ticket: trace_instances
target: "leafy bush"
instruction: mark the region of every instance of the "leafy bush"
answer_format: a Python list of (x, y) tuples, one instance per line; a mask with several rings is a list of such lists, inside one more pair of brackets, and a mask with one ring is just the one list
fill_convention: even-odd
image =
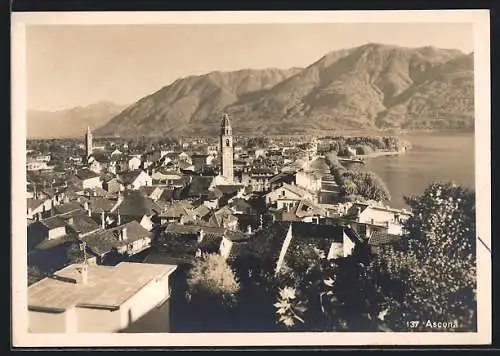
[(239, 290), (240, 286), (233, 271), (222, 256), (218, 254), (208, 254), (195, 261), (194, 265), (188, 274), (188, 292), (193, 296), (204, 298), (208, 300), (215, 300), (225, 306), (233, 306), (236, 301), (235, 295)]
[[(449, 184), (436, 183), (429, 186), (421, 196), (406, 199), (414, 214), (407, 222), (408, 239), (406, 247), (397, 249), (393, 247), (384, 248), (371, 266), (372, 278), (380, 282), (380, 287), (388, 294), (387, 302), (389, 306), (387, 316), (388, 322), (395, 328), (408, 330), (407, 320), (420, 321), (419, 325), (411, 329), (415, 331), (431, 330), (425, 326), (426, 320), (449, 322), (456, 322), (456, 330), (476, 330), (476, 261), (475, 252), (476, 240), (475, 217), (475, 193), (471, 190)], [(446, 329), (437, 331), (451, 331), (450, 327)]]

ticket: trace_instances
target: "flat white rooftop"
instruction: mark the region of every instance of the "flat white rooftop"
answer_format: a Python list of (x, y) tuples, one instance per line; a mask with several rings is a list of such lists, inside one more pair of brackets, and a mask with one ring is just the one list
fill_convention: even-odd
[(81, 284), (81, 275), (79, 271), (80, 264), (73, 264), (57, 272), (53, 276), (47, 277), (32, 285), (28, 289), (28, 308), (56, 310), (65, 310), (74, 306), (91, 306), (107, 308), (117, 308), (139, 291), (152, 280), (161, 278), (172, 273), (177, 266), (169, 265), (123, 262), (115, 266), (89, 265), (88, 270), (88, 284)]

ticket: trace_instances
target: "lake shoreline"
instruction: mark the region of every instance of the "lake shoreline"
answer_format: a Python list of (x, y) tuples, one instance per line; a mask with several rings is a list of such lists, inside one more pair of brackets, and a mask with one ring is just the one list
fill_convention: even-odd
[(364, 159), (374, 158), (386, 156), (395, 156), (403, 154), (407, 152), (409, 150), (407, 149), (402, 149), (404, 150), (394, 151), (381, 151), (373, 152), (369, 154), (365, 155), (357, 155), (354, 157), (359, 158), (366, 160)]

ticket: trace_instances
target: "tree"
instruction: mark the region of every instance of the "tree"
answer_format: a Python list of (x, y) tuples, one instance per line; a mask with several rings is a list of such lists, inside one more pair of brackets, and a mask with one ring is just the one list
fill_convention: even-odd
[(390, 200), (390, 194), (388, 188), (379, 176), (373, 172), (357, 172), (353, 175), (354, 183), (357, 188), (357, 194), (367, 199), (379, 201), (383, 201)]
[(286, 327), (290, 328), (313, 331), (377, 331), (384, 330), (385, 325), (379, 316), (382, 307), (381, 302), (383, 298), (373, 280), (367, 279), (367, 267), (360, 261), (359, 256), (364, 256), (361, 250), (367, 246), (358, 246), (357, 252), (350, 257), (336, 260), (315, 259), (306, 271), (295, 271), (292, 266), (290, 271), (286, 271), (286, 276), (279, 276), (279, 287), (275, 304), (277, 321)]
[[(406, 223), (407, 235), (407, 242), (399, 248), (393, 247), (385, 248), (371, 265), (372, 278), (378, 281), (387, 296), (388, 311), (387, 320), (393, 328), (409, 330), (443, 331), (460, 330), (476, 330), (476, 275), (475, 248), (476, 244), (475, 213), (475, 196), (474, 191), (450, 184), (435, 183), (429, 186), (420, 197), (406, 198), (414, 214)], [(445, 328), (439, 329), (430, 329), (427, 321), (452, 323)], [(419, 321), (410, 326), (408, 321)]]
[(373, 152), (372, 148), (369, 145), (363, 144), (356, 147), (356, 153), (359, 155), (367, 155)]
[(208, 254), (195, 261), (194, 265), (188, 274), (188, 291), (191, 296), (210, 301), (214, 301), (224, 306), (233, 306), (236, 301), (235, 295), (239, 290), (240, 286), (233, 271), (222, 256), (218, 254)]

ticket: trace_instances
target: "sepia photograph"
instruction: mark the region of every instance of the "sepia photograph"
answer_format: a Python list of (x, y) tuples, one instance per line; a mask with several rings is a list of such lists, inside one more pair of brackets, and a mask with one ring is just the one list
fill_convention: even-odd
[(434, 11), (111, 13), (13, 13), (12, 18), (12, 192), (13, 228), (13, 342), (19, 346), (193, 346), (487, 344), (491, 341), (491, 304), (489, 11), (485, 10)]

